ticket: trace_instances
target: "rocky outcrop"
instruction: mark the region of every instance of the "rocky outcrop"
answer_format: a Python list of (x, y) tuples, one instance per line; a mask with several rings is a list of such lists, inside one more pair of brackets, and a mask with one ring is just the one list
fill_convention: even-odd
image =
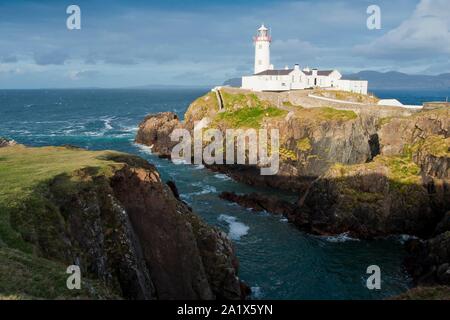
[(240, 195), (233, 192), (223, 192), (218, 196), (225, 200), (236, 203), (244, 207), (251, 209), (255, 211), (266, 211), (271, 213), (280, 215), (287, 216), (293, 215), (296, 209), (295, 205), (286, 201), (281, 200), (276, 197), (255, 193)]
[(413, 288), (406, 292), (402, 294), (391, 298), (390, 300), (450, 300), (450, 287), (446, 286), (436, 286), (428, 287), (419, 287)]
[(153, 152), (157, 153), (162, 157), (170, 157), (171, 150), (176, 143), (171, 141), (170, 136), (174, 129), (181, 126), (179, 120), (176, 114), (172, 112), (164, 112), (156, 115), (149, 115), (139, 124), (139, 128), (135, 139), (136, 143), (144, 144), (151, 147)]
[(16, 142), (14, 140), (10, 140), (0, 137), (0, 148), (5, 147), (16, 145)]
[[(449, 246), (448, 235), (450, 200), (450, 182), (449, 178), (450, 158), (450, 111), (445, 105), (415, 113), (402, 108), (375, 107), (370, 105), (329, 107), (295, 92), (281, 93), (252, 93), (241, 90), (223, 88), (221, 92), (224, 109), (219, 112), (211, 93), (196, 100), (186, 112), (185, 121), (176, 125), (192, 130), (195, 122), (207, 120), (209, 126), (223, 131), (228, 128), (250, 128), (278, 129), (280, 134), (280, 170), (276, 176), (260, 176), (258, 166), (240, 165), (211, 165), (207, 168), (225, 173), (235, 179), (251, 185), (266, 186), (299, 191), (298, 203), (293, 205), (260, 194), (240, 195), (230, 192), (222, 193), (222, 198), (259, 211), (264, 210), (285, 216), (302, 230), (318, 234), (337, 234), (345, 232), (354, 237), (371, 238), (396, 234), (411, 234), (428, 240), (417, 240), (412, 247), (409, 270), (419, 284), (448, 285), (449, 264), (448, 259)], [(149, 127), (155, 127), (164, 114), (149, 118)], [(149, 145), (154, 141), (140, 139), (141, 143)], [(158, 147), (165, 153), (170, 148)], [(420, 292), (432, 295), (429, 289)], [(277, 113), (272, 110), (273, 106), (277, 108)]]
[[(443, 213), (432, 211), (427, 190), (421, 183), (418, 166), (399, 158), (379, 157), (369, 164), (365, 164), (349, 166), (336, 165), (323, 176), (315, 181), (299, 203), (302, 212), (308, 212), (308, 223), (312, 231), (319, 233), (336, 234), (348, 231), (354, 237), (368, 238), (393, 234), (409, 234), (425, 237), (431, 235)], [(304, 224), (304, 215), (300, 219)]]
[(130, 171), (122, 168), (112, 179), (112, 186), (116, 197), (125, 207), (136, 234), (140, 240), (144, 256), (149, 266), (150, 276), (155, 285), (158, 298), (163, 299), (235, 299), (240, 298), (240, 284), (236, 276), (238, 264), (231, 244), (224, 233), (208, 226), (190, 211), (186, 205), (176, 200), (171, 190), (163, 184), (157, 174), (140, 169)]
[(408, 242), (407, 246), (410, 256), (406, 259), (405, 264), (409, 272), (417, 285), (424, 285), (428, 286), (433, 285), (445, 285), (450, 286), (450, 230), (426, 241), (414, 240)]
[[(278, 174), (271, 176), (260, 176), (258, 166), (228, 165), (224, 166), (216, 165), (210, 166), (214, 170), (224, 172), (248, 184), (293, 190), (304, 191), (314, 179), (323, 174), (333, 163), (354, 164), (369, 161), (378, 154), (379, 148), (376, 132), (378, 118), (376, 112), (361, 110), (340, 110), (327, 107), (313, 108), (305, 108), (293, 105), (287, 100), (276, 110), (271, 104), (275, 97), (263, 95), (269, 100), (264, 100), (252, 93), (222, 88), (221, 93), (224, 109), (220, 111), (214, 93), (209, 93), (193, 102), (186, 112), (184, 122), (178, 121), (174, 113), (162, 113), (148, 116), (140, 125), (135, 141), (152, 147), (153, 151), (163, 157), (170, 157), (170, 152), (175, 143), (167, 139), (173, 129), (182, 127), (192, 131), (195, 123), (207, 120), (209, 127), (220, 129), (223, 133), (228, 128), (248, 128), (278, 129), (280, 137), (280, 168)], [(255, 114), (247, 114), (241, 110), (253, 108)]]
[[(148, 145), (154, 144), (155, 140), (140, 139), (147, 134), (158, 129), (165, 120), (170, 128), (183, 127), (192, 130), (194, 123), (207, 118), (210, 126), (223, 130), (245, 124), (267, 129), (278, 129), (280, 134), (280, 164), (278, 174), (273, 176), (261, 176), (258, 166), (242, 165), (208, 165), (209, 169), (224, 173), (246, 184), (299, 191), (298, 208), (286, 212), (282, 205), (262, 196), (226, 194), (227, 199), (258, 210), (262, 203), (269, 204), (272, 212), (282, 212), (299, 227), (310, 232), (328, 234), (350, 232), (353, 236), (368, 238), (393, 234), (411, 234), (423, 237), (430, 237), (444, 213), (450, 209), (449, 182), (449, 110), (442, 109), (406, 114), (403, 109), (398, 111), (373, 108), (336, 109), (324, 107), (305, 108), (291, 103), (294, 99), (289, 95), (279, 94), (256, 94), (234, 89), (221, 89), (224, 110), (219, 112), (212, 93), (198, 99), (191, 104), (186, 113), (185, 122), (173, 123), (174, 115), (161, 114), (150, 117), (141, 126), (136, 140)], [(271, 116), (270, 105), (276, 103), (284, 115)], [(255, 121), (259, 109), (265, 110), (259, 122)], [(155, 149), (166, 154), (170, 144)], [(246, 119), (246, 108), (252, 110), (252, 119)]]
[(431, 136), (442, 136), (445, 138), (449, 137), (450, 133), (450, 110), (447, 108), (442, 108), (434, 110), (421, 112), (409, 117), (385, 118), (380, 128), (377, 133), (379, 138), (381, 154), (390, 156), (403, 153), (407, 147), (421, 142)]
[[(9, 216), (10, 225), (1, 220), (0, 249), (22, 250), (32, 260), (55, 261), (67, 266), (73, 264), (80, 266), (83, 276), (99, 283), (111, 292), (110, 297), (122, 297), (128, 299), (239, 299), (243, 297), (242, 286), (237, 276), (238, 262), (232, 245), (224, 233), (217, 229), (209, 226), (193, 213), (189, 207), (177, 199), (170, 187), (163, 183), (155, 167), (139, 157), (124, 154), (107, 152), (92, 152), (70, 148), (27, 148), (17, 145), (0, 154), (0, 158), (13, 162), (17, 155), (29, 157), (28, 166), (17, 172), (39, 170), (44, 160), (50, 178), (38, 176), (38, 184), (31, 180), (8, 178), (10, 183), (16, 184), (16, 189), (32, 187), (32, 192), (23, 197), (6, 190), (7, 186), (0, 183), (0, 191), (8, 196), (0, 198), (0, 211)], [(45, 299), (34, 291), (36, 284), (31, 288), (19, 286), (23, 282), (19, 280), (10, 292), (4, 292), (0, 289), (0, 294), (16, 294)], [(7, 279), (0, 278), (0, 288), (8, 288)], [(96, 298), (96, 294), (83, 292), (89, 297)], [(59, 289), (66, 298), (67, 291)], [(1, 260), (1, 264), (9, 264)]]

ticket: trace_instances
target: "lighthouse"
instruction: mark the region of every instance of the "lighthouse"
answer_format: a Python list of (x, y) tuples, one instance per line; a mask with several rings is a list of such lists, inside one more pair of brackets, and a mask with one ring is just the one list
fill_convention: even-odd
[(268, 29), (263, 25), (257, 30), (256, 36), (254, 37), (255, 51), (255, 58), (254, 73), (256, 74), (263, 71), (270, 69), (270, 49), (271, 37)]

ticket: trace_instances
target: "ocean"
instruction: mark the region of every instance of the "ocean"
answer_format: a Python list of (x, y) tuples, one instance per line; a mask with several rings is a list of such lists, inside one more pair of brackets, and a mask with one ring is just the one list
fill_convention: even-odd
[[(221, 191), (280, 193), (275, 190), (254, 188), (236, 182), (221, 174), (210, 172), (201, 166), (187, 165), (177, 165), (151, 154), (149, 148), (134, 144), (133, 140), (139, 123), (147, 114), (165, 111), (175, 111), (181, 119), (190, 102), (207, 92), (208, 88), (202, 89), (145, 90), (98, 89), (70, 90), (0, 90), (0, 137), (12, 138), (20, 143), (31, 146), (62, 145), (74, 145), (93, 150), (111, 149), (136, 154), (155, 164), (165, 180), (175, 180), (183, 199), (210, 224), (222, 228), (234, 242), (240, 262), (240, 276), (252, 289), (252, 299), (379, 299), (398, 294), (411, 287), (411, 282), (401, 265), (405, 253), (402, 246), (403, 237), (366, 241), (348, 238), (345, 234), (333, 237), (312, 236), (299, 231), (282, 217), (262, 212), (256, 213), (220, 199), (218, 195)], [(420, 104), (426, 96), (426, 101), (446, 98), (449, 92), (374, 92), (384, 98), (399, 97), (404, 104)], [(380, 265), (382, 283), (381, 290), (367, 290), (366, 280), (370, 276), (365, 272), (370, 265)], [(282, 193), (286, 197), (296, 197)]]

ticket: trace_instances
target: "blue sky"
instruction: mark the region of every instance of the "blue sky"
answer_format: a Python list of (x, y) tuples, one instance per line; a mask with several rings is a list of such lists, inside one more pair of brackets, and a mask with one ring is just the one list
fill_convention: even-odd
[[(410, 73), (440, 74), (450, 72), (450, 0), (325, 0), (281, 1), (255, 0), (243, 1), (185, 0), (145, 1), (141, 0), (115, 1), (78, 1), (0, 1), (0, 88), (89, 87), (125, 87), (151, 84), (204, 85), (220, 84), (226, 79), (252, 73), (253, 53), (252, 37), (261, 22), (271, 27), (273, 39), (271, 52), (273, 64), (281, 69), (285, 64), (324, 68), (336, 68), (347, 74), (360, 70), (399, 71)], [(82, 29), (69, 31), (66, 27), (66, 7), (75, 3), (81, 7)], [(382, 30), (370, 30), (366, 27), (367, 7), (375, 3), (381, 7)]]

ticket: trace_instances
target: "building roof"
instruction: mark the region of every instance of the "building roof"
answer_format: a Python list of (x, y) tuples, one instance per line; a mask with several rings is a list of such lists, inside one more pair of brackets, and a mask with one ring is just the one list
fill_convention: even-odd
[(263, 71), (256, 74), (254, 75), (273, 75), (277, 76), (282, 75), (288, 75), (295, 69), (283, 69), (275, 70), (269, 69), (264, 71)]
[[(277, 76), (288, 75), (295, 69), (281, 69), (275, 70), (270, 69), (263, 71), (256, 74), (254, 75), (268, 75)], [(317, 73), (318, 76), (328, 76), (335, 70), (318, 70)], [(312, 75), (312, 70), (308, 71), (301, 70), (304, 74), (309, 76)]]
[[(328, 76), (335, 70), (318, 70), (317, 73), (318, 76)], [(312, 70), (308, 71), (304, 71), (302, 72), (306, 75), (312, 75)]]

